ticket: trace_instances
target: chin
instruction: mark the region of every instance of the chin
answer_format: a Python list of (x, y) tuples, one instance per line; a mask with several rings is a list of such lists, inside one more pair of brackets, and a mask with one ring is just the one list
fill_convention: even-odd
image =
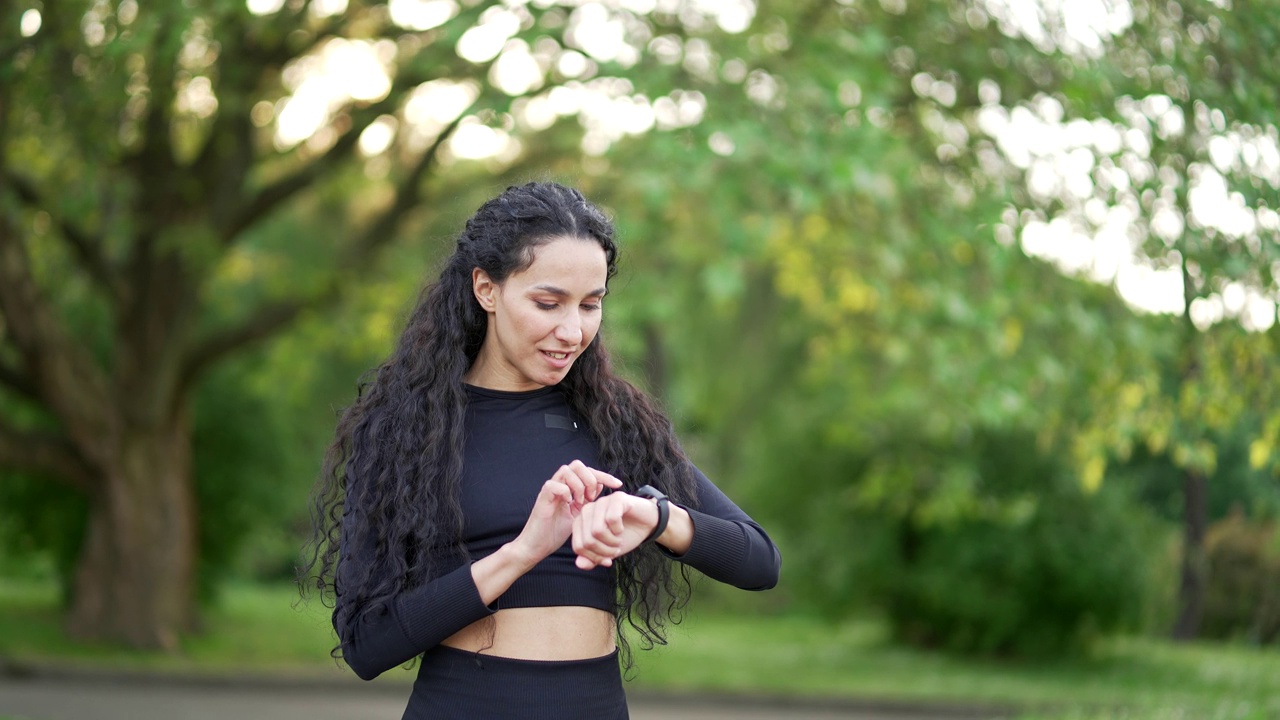
[(545, 376), (540, 382), (544, 385), (555, 385), (561, 383), (567, 376), (573, 367), (572, 365), (560, 371), (551, 373)]

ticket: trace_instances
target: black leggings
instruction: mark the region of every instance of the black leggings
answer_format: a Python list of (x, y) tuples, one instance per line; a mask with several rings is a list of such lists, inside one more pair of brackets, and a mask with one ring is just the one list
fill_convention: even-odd
[(425, 653), (403, 719), (408, 720), (627, 720), (628, 713), (616, 651), (600, 658), (564, 661), (536, 661), (505, 658), (459, 650), (440, 645)]

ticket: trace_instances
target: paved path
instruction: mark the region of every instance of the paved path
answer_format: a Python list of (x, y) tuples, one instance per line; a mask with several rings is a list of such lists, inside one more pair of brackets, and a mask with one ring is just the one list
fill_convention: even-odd
[[(219, 683), (165, 682), (64, 677), (0, 678), (0, 716), (36, 720), (226, 720), (399, 720), (409, 686), (358, 685), (341, 683), (333, 687), (299, 684), (241, 686)], [(681, 698), (632, 692), (630, 704), (632, 720), (851, 720), (979, 720), (996, 716), (926, 708), (807, 704), (801, 705), (772, 700), (745, 701), (738, 698)]]

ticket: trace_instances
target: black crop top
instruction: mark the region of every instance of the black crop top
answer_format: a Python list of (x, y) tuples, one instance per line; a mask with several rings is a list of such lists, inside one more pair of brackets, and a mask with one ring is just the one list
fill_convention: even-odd
[[(461, 501), (464, 518), (463, 541), (474, 561), (487, 556), (515, 538), (523, 528), (542, 484), (560, 467), (576, 459), (591, 467), (600, 467), (596, 445), (584, 422), (575, 416), (557, 386), (525, 392), (506, 392), (467, 386), (468, 399)], [(343, 660), (366, 681), (417, 656), (463, 628), (503, 608), (569, 605), (615, 610), (610, 569), (599, 567), (585, 572), (575, 566), (572, 545), (568, 542), (517, 580), (491, 605), (484, 605), (472, 578), (469, 561), (395, 597), (386, 611), (362, 613), (348, 642), (343, 642)], [(776, 586), (780, 565), (779, 551), (764, 531), (695, 468), (697, 483), (697, 509), (686, 508), (695, 526), (691, 546), (683, 556), (673, 557), (712, 578), (747, 590), (764, 590)], [(340, 565), (366, 557), (369, 549), (347, 547), (344, 534)], [(348, 507), (344, 522), (359, 513)]]
[[(585, 426), (574, 417), (565, 399), (554, 385), (530, 392), (507, 392), (468, 386), (467, 436), (460, 503), (464, 517), (464, 546), (474, 560), (493, 553), (521, 532), (543, 484), (563, 465), (576, 459), (593, 468), (600, 468), (597, 449)], [(494, 609), (574, 605), (614, 611), (610, 569), (599, 567), (586, 572), (576, 567), (572, 546), (568, 542), (514, 582), (493, 604)]]

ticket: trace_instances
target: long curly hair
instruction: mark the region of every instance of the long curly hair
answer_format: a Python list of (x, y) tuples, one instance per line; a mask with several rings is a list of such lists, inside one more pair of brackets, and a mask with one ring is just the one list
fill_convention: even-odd
[[(481, 267), (497, 284), (532, 265), (537, 247), (562, 237), (594, 240), (605, 250), (609, 279), (616, 273), (617, 251), (611, 220), (578, 191), (555, 183), (537, 182), (510, 188), (484, 204), (466, 224), (439, 278), (423, 291), (391, 356), (361, 379), (355, 402), (341, 414), (312, 498), (313, 530), (300, 574), (304, 597), (312, 587), (332, 607), (339, 643), (331, 652), (337, 659), (363, 613), (385, 611), (396, 595), (441, 575), (468, 558), (462, 542), (463, 519), (459, 499), (464, 446), (465, 377), (486, 338), (488, 317), (473, 295), (472, 270)], [(628, 491), (650, 483), (684, 506), (696, 505), (695, 478), (668, 419), (650, 398), (615, 373), (599, 333), (558, 386), (577, 415), (585, 419), (598, 445), (602, 468), (623, 480)], [(617, 637), (625, 667), (631, 669), (632, 654), (623, 625), (629, 623), (646, 648), (665, 643), (665, 624), (678, 621), (689, 594), (688, 571), (648, 546), (614, 561)], [(339, 549), (343, 545), (376, 549), (371, 562), (344, 563)]]

